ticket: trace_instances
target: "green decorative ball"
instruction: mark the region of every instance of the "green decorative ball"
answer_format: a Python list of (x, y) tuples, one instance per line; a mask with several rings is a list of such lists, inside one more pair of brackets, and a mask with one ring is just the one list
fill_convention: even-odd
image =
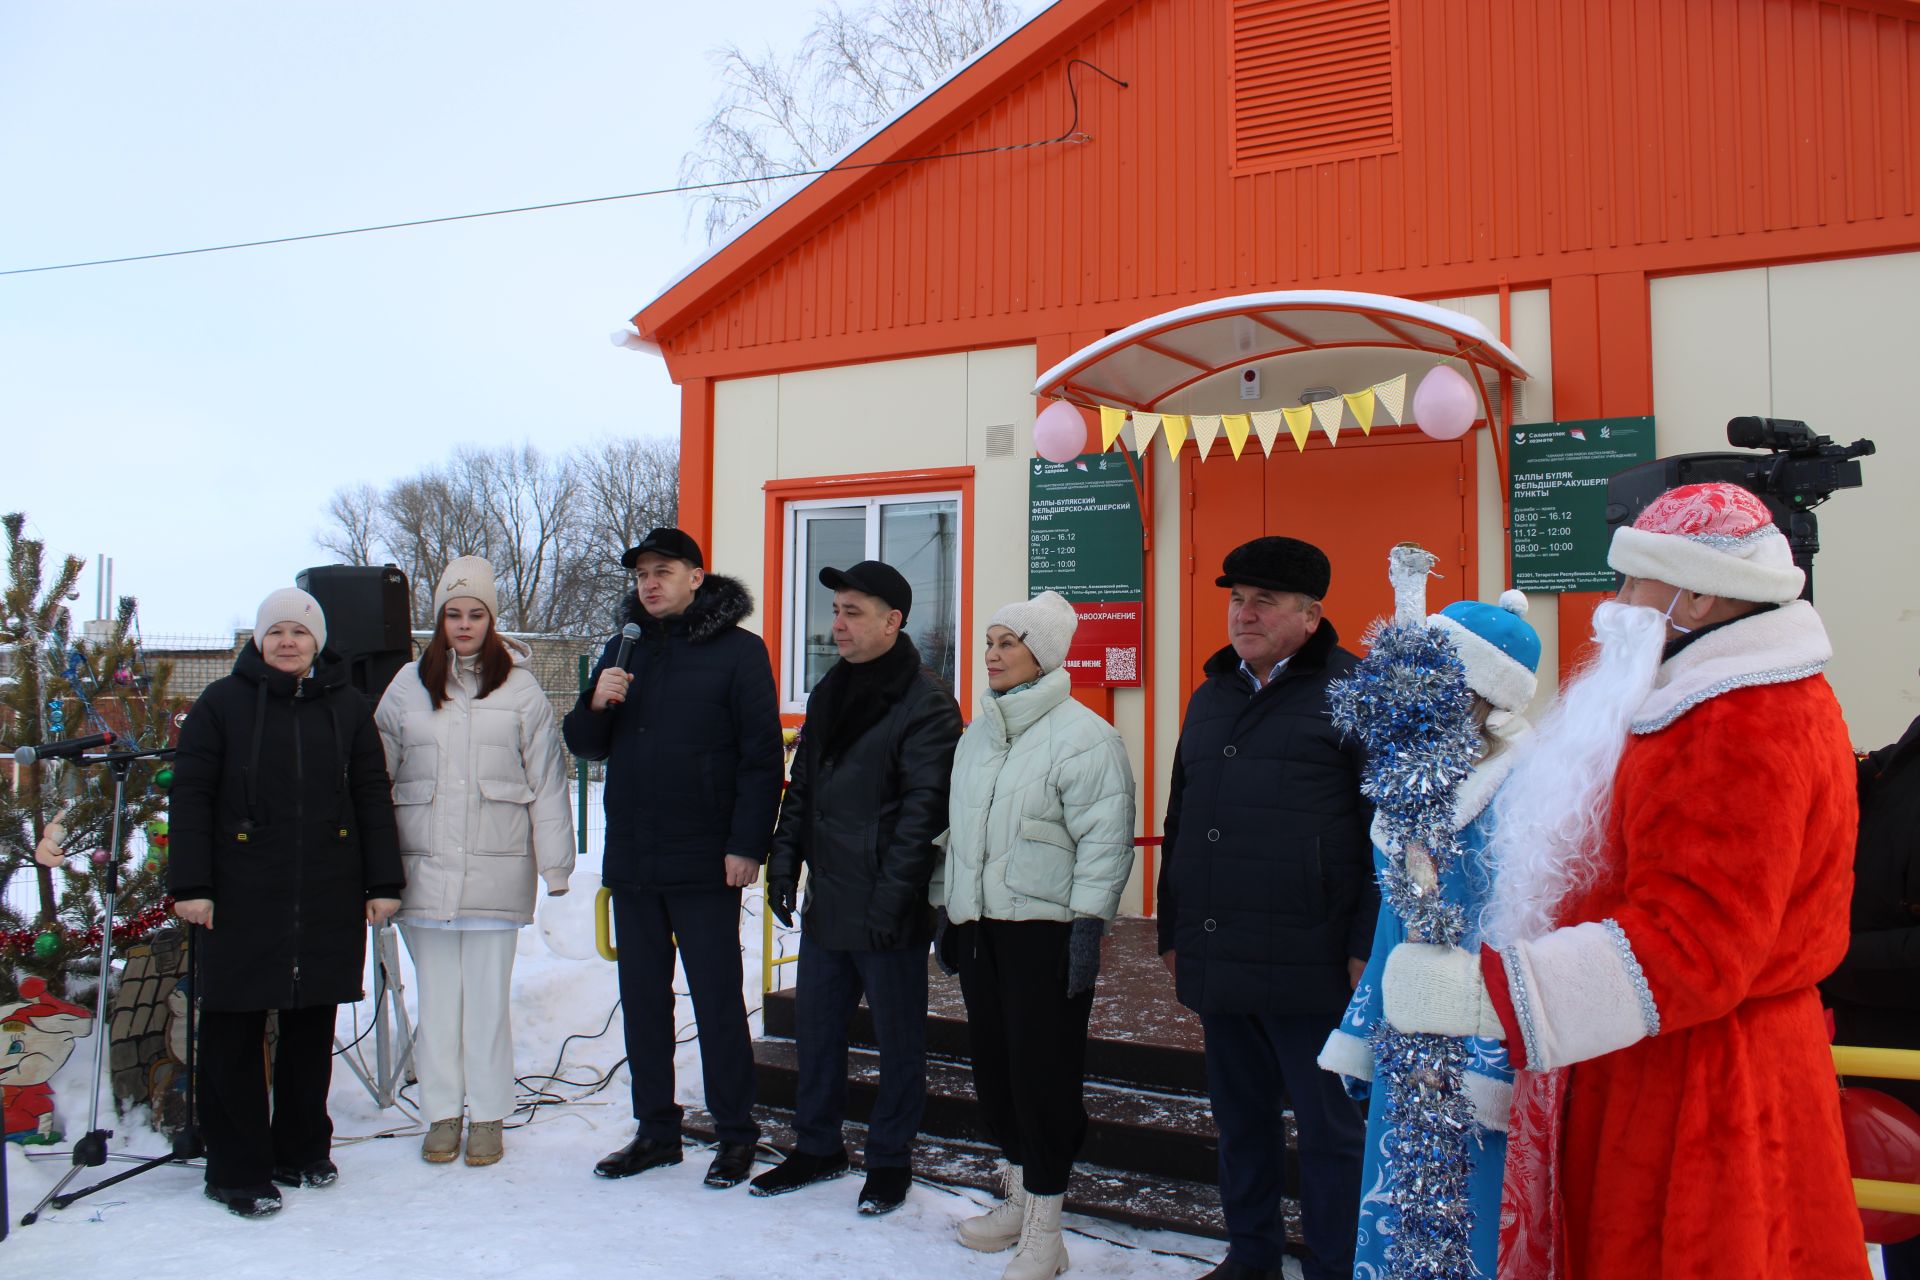
[(174, 771), (169, 767), (163, 767), (156, 772), (153, 778), (153, 785), (163, 791), (168, 790), (174, 781)]
[(33, 945), (35, 956), (43, 959), (51, 957), (58, 948), (58, 940), (52, 932), (42, 932), (36, 936)]

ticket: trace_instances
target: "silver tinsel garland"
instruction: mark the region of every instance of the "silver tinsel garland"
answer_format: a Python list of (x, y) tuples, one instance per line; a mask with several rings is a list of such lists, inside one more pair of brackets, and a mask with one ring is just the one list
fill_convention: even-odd
[[(1350, 678), (1331, 686), (1332, 722), (1360, 740), (1369, 755), (1361, 789), (1377, 806), (1376, 837), (1388, 855), (1380, 880), (1383, 903), (1401, 916), (1411, 940), (1452, 946), (1464, 937), (1464, 909), (1439, 893), (1440, 878), (1461, 851), (1453, 820), (1456, 791), (1471, 770), (1480, 744), (1463, 666), (1451, 642), (1424, 622), (1424, 579), (1433, 557), (1405, 545), (1394, 551), (1392, 575), (1399, 603), (1393, 620), (1372, 630), (1370, 652)], [(1387, 1274), (1397, 1280), (1472, 1280), (1477, 1276), (1470, 1245), (1474, 1215), (1468, 1192), (1474, 1114), (1463, 1083), (1472, 1048), (1465, 1039), (1397, 1032), (1382, 1021), (1372, 1040), (1386, 1121), (1387, 1199), (1396, 1220), (1385, 1254)]]

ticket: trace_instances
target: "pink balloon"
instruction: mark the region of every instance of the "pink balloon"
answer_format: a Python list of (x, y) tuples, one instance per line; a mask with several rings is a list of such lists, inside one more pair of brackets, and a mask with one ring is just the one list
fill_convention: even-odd
[(1063, 401), (1056, 401), (1042, 410), (1036, 418), (1034, 426), (1034, 439), (1036, 451), (1042, 458), (1055, 463), (1071, 462), (1087, 449), (1088, 435), (1086, 422), (1077, 408)]
[(1428, 372), (1416, 388), (1413, 399), (1413, 417), (1420, 430), (1430, 438), (1442, 441), (1454, 440), (1467, 433), (1479, 415), (1478, 397), (1472, 385), (1458, 372), (1448, 365), (1438, 365)]

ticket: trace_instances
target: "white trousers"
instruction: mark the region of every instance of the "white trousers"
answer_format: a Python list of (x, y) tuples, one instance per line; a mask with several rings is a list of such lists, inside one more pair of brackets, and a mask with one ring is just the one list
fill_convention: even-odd
[(414, 962), (418, 1003), (415, 1068), (421, 1086), (421, 1117), (428, 1122), (461, 1117), (464, 1103), (472, 1121), (502, 1120), (513, 1110), (514, 1088), (513, 1049), (510, 1016), (511, 977), (518, 935), (517, 929), (450, 930), (401, 925), (401, 931)]

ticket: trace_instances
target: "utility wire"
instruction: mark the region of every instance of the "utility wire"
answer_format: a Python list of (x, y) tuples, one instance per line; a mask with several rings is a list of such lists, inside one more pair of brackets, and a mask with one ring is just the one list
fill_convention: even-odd
[(1078, 131), (1080, 104), (1071, 68), (1084, 65), (1124, 89), (1128, 84), (1083, 59), (1074, 58), (1068, 64), (1067, 84), (1074, 111), (1066, 130), (1054, 138), (911, 157), (835, 165), (752, 177), (716, 180), (618, 194), (549, 202), (462, 214), (423, 218), (329, 231), (260, 239), (187, 249), (1, 270), (0, 277), (147, 261), (309, 241), (666, 195), (781, 181), (789, 179), (980, 156), (1092, 141), (1092, 135)]

